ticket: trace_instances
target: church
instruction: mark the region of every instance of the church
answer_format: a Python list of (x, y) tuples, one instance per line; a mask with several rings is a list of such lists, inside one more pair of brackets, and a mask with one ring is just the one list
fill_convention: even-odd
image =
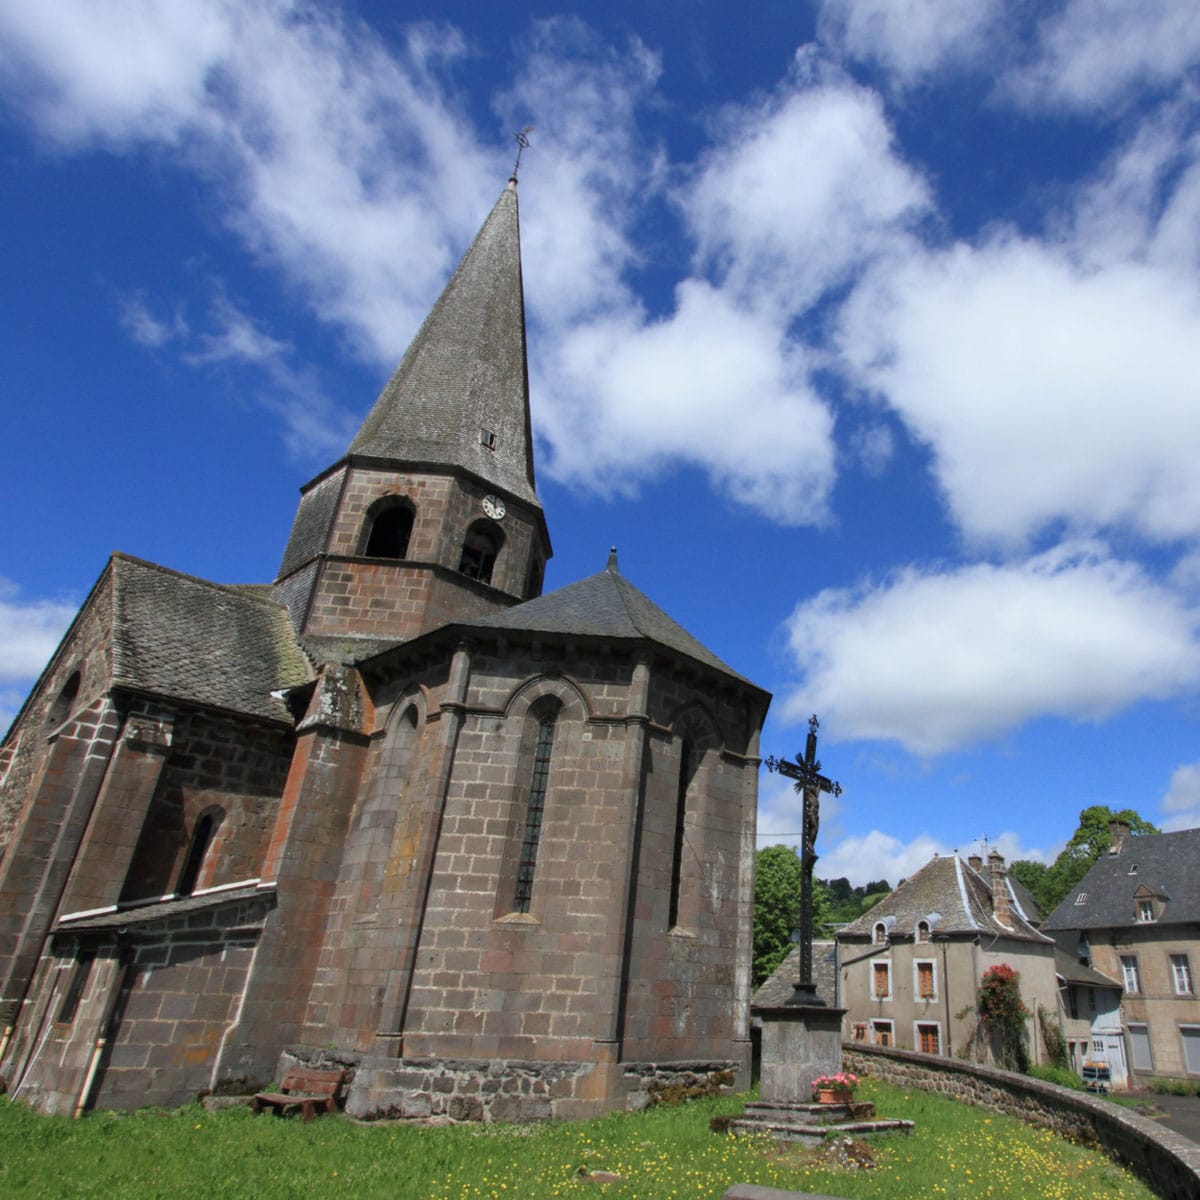
[(304, 487), (274, 584), (211, 583), (123, 554), (113, 554), (0, 746), (0, 1075), (9, 1095), (52, 1113), (181, 1105), (202, 1096), (252, 1093), (298, 1062), (347, 1070), (347, 1111), (361, 1117), (440, 1117), (456, 1120), (567, 1118), (650, 1104), (659, 1088), (748, 1085), (752, 903), (760, 729), (771, 697), (715, 656), (620, 574), (615, 551), (597, 574), (542, 595), (551, 535), (535, 488), (516, 183), (512, 178), (344, 455)]

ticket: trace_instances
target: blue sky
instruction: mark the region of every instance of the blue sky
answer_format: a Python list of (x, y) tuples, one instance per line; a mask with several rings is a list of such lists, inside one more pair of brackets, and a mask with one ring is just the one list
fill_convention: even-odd
[[(763, 753), (795, 754), (812, 711), (822, 717), (822, 762), (845, 792), (823, 808), (818, 876), (899, 880), (936, 853), (993, 845), (1010, 857), (1052, 858), (1087, 805), (1130, 806), (1167, 829), (1200, 824), (1200, 12), (1193, 3), (840, 0), (744, 5), (668, 0), (628, 4), (27, 2), (0, 0), (0, 243), (5, 435), (0, 447), (0, 724), (14, 712), (113, 549), (223, 582), (273, 579), (301, 485), (340, 454), (504, 183), (513, 163), (513, 131), (533, 126), (519, 184), (539, 488), (555, 544), (548, 589), (601, 569), (614, 543), (625, 575), (740, 672), (774, 693)], [(796, 798), (763, 772), (760, 841), (797, 841)]]

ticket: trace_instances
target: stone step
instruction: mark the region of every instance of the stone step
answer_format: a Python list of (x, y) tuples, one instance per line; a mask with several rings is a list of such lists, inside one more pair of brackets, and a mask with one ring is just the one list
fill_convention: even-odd
[(728, 1125), (731, 1132), (742, 1134), (767, 1134), (777, 1140), (801, 1142), (807, 1144), (818, 1144), (832, 1138), (843, 1136), (859, 1137), (886, 1134), (911, 1134), (915, 1123), (910, 1120), (881, 1118), (866, 1120), (849, 1120), (833, 1123), (814, 1123), (805, 1120), (802, 1114), (797, 1113), (794, 1120), (761, 1117), (736, 1119)]
[(828, 1123), (849, 1120), (867, 1120), (875, 1117), (875, 1105), (868, 1101), (852, 1101), (842, 1104), (826, 1104), (773, 1101), (756, 1101), (746, 1105), (745, 1116), (771, 1118), (778, 1114), (802, 1114), (809, 1123)]

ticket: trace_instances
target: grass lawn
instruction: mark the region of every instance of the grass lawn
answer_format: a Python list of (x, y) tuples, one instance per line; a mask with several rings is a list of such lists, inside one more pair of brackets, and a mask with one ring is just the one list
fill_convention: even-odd
[[(881, 1115), (909, 1117), (918, 1123), (914, 1135), (873, 1142), (874, 1168), (825, 1165), (810, 1151), (777, 1147), (768, 1140), (711, 1133), (708, 1126), (713, 1115), (741, 1112), (742, 1096), (637, 1114), (615, 1114), (582, 1124), (424, 1128), (390, 1124), (366, 1126), (333, 1116), (308, 1125), (238, 1108), (211, 1115), (196, 1107), (165, 1113), (146, 1111), (130, 1116), (94, 1113), (79, 1121), (37, 1116), (19, 1104), (0, 1099), (0, 1195), (7, 1200), (26, 1197), (188, 1200), (269, 1200), (310, 1196), (425, 1200), (550, 1200), (555, 1197), (602, 1197), (606, 1200), (717, 1200), (728, 1186), (739, 1181), (854, 1198), (989, 1197), (1070, 1200), (1153, 1197), (1148, 1189), (1101, 1154), (1008, 1119), (917, 1091), (904, 1091), (867, 1080), (860, 1095), (876, 1102)], [(607, 1183), (586, 1176), (601, 1170), (621, 1177)]]

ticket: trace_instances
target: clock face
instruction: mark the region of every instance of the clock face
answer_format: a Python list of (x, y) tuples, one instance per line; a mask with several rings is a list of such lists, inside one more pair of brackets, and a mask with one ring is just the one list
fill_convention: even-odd
[(506, 507), (502, 499), (493, 495), (488, 495), (483, 499), (482, 504), (483, 511), (490, 517), (497, 520), (502, 519), (506, 512)]

